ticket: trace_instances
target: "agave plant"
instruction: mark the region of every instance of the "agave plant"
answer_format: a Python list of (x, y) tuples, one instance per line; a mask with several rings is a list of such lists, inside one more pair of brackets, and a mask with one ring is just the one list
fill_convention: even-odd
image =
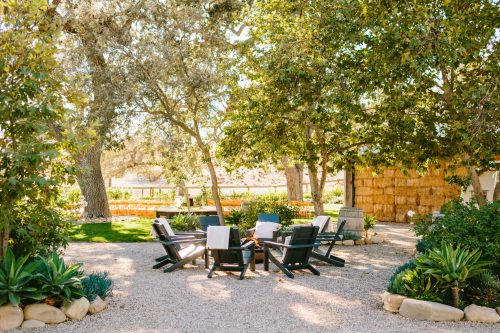
[(451, 289), (453, 300), (453, 306), (458, 307), (459, 296), (458, 293), (461, 288), (465, 287), (468, 279), (472, 277), (487, 271), (485, 267), (493, 263), (486, 261), (480, 261), (481, 252), (477, 249), (471, 251), (458, 245), (455, 249), (451, 244), (447, 244), (443, 241), (440, 248), (435, 248), (430, 250), (425, 254), (416, 259), (415, 263), (418, 269), (423, 270), (425, 274), (430, 274), (439, 282), (443, 289)]
[(83, 275), (79, 270), (82, 265), (81, 263), (77, 263), (67, 266), (62, 258), (61, 259), (57, 253), (52, 253), (46, 258), (41, 258), (37, 276), (40, 284), (40, 290), (53, 302), (58, 302), (64, 300), (71, 300), (75, 298), (84, 296), (84, 294), (81, 279)]
[(43, 294), (30, 284), (35, 276), (33, 273), (37, 270), (37, 262), (32, 262), (27, 264), (28, 256), (20, 257), (16, 259), (11, 249), (8, 248), (3, 262), (0, 268), (0, 305), (9, 302), (14, 305), (18, 305), (22, 301), (26, 299), (33, 300), (40, 300), (44, 298)]

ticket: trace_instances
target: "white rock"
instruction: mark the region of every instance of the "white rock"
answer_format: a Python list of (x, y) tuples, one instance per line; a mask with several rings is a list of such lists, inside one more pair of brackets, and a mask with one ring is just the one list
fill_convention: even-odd
[(384, 240), (385, 239), (381, 236), (379, 235), (375, 235), (371, 237), (371, 240), (373, 244), (378, 244), (383, 242)]
[(345, 240), (341, 243), (344, 245), (349, 246), (353, 246), (354, 244), (354, 240)]
[(468, 306), (464, 309), (465, 317), (468, 321), (487, 323), (495, 323), (500, 322), (500, 316), (495, 309), (491, 308), (472, 304)]
[(90, 314), (94, 314), (102, 311), (106, 308), (107, 304), (107, 302), (103, 300), (98, 296), (97, 296), (95, 300), (90, 303), (89, 310), (88, 310)]
[(460, 321), (464, 316), (464, 312), (461, 310), (447, 305), (434, 302), (424, 301), (406, 298), (408, 299), (404, 299), (400, 307), (399, 312), (402, 316), (412, 319), (434, 321)]
[(85, 317), (88, 311), (90, 306), (90, 302), (84, 297), (81, 298), (76, 300), (74, 300), (71, 302), (64, 302), (62, 307), (61, 309), (67, 317), (73, 320), (80, 320)]
[(0, 331), (6, 330), (10, 330), (18, 327), (23, 323), (24, 317), (22, 309), (17, 306), (11, 304), (7, 304), (0, 307)]
[(41, 321), (47, 324), (55, 324), (63, 322), (66, 320), (65, 314), (59, 309), (53, 306), (43, 303), (38, 304), (33, 304), (26, 306), (24, 310), (24, 314), (25, 320), (32, 320), (30, 319)]
[(38, 320), (27, 320), (23, 322), (21, 326), (23, 328), (34, 328), (43, 327), (47, 325), (43, 322)]
[(355, 240), (355, 244), (358, 245), (363, 245), (365, 244), (365, 240), (363, 239), (358, 239), (360, 240)]
[(400, 307), (402, 303), (407, 297), (402, 295), (388, 293), (383, 299), (384, 303), (384, 307), (383, 305), (384, 310), (395, 313), (399, 312)]

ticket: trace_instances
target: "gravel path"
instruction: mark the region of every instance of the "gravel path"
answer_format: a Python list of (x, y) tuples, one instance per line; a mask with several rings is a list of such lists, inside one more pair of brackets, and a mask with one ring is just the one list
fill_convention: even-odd
[(32, 330), (32, 332), (238, 332), (246, 331), (279, 332), (499, 332), (499, 325), (473, 324), (469, 322), (439, 323), (414, 321), (383, 311), (379, 295), (383, 292), (393, 269), (410, 258), (415, 240), (407, 226), (395, 224), (379, 224), (376, 231), (386, 235), (387, 242), (380, 245), (346, 247), (338, 246), (336, 253), (348, 261), (345, 268), (336, 268), (317, 264), (322, 276), (317, 277), (305, 272), (298, 272), (293, 280), (276, 271), (264, 272), (262, 265), (258, 264), (256, 273), (248, 272), (245, 281), (239, 281), (235, 275), (217, 272), (212, 280), (207, 278), (201, 259), (198, 268), (190, 265), (175, 273), (165, 273), (152, 269), (153, 258), (163, 253), (158, 243), (73, 243), (66, 251), (66, 258), (84, 262), (86, 270), (109, 270), (115, 282), (114, 296), (108, 309), (103, 313), (87, 317), (79, 322), (69, 322), (55, 326)]

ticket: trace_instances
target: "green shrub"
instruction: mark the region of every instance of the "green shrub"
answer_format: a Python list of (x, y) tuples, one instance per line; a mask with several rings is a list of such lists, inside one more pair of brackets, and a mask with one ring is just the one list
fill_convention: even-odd
[(91, 302), (96, 299), (97, 296), (104, 300), (111, 295), (113, 287), (113, 283), (109, 276), (109, 272), (96, 272), (85, 276), (82, 280), (83, 291), (87, 299)]
[(464, 299), (467, 304), (473, 304), (491, 307), (494, 308), (500, 306), (500, 281), (499, 277), (494, 274), (490, 271), (486, 271), (476, 276), (471, 278), (468, 285), (464, 290)]
[(358, 240), (362, 238), (363, 237), (358, 236), (358, 235), (351, 232), (345, 232), (344, 231), (342, 240)]
[(442, 294), (439, 283), (432, 275), (427, 274), (417, 266), (417, 268), (407, 270), (402, 278), (405, 286), (406, 291), (406, 295), (410, 297), (415, 299), (439, 302), (442, 302)]
[(416, 267), (414, 260), (411, 260), (396, 268), (389, 280), (387, 287), (387, 291), (394, 294), (399, 294), (406, 295), (406, 288), (404, 287), (404, 283), (402, 279), (405, 274), (400, 274), (413, 269)]
[(0, 267), (0, 306), (8, 302), (14, 305), (17, 305), (27, 300), (32, 301), (42, 300), (44, 297), (43, 293), (31, 284), (32, 280), (36, 277), (35, 272), (38, 266), (38, 262), (27, 263), (28, 259), (28, 256), (21, 256), (16, 259), (11, 249), (7, 248), (6, 254), (1, 266)]
[(81, 282), (82, 274), (79, 270), (83, 264), (77, 263), (67, 266), (62, 258), (56, 253), (51, 253), (48, 257), (39, 259), (36, 282), (40, 291), (48, 297), (57, 301), (70, 300), (84, 296), (83, 289)]
[(174, 218), (170, 220), (170, 224), (173, 229), (179, 231), (191, 231), (196, 230), (200, 228), (199, 224), (199, 220), (198, 216), (197, 216), (192, 213), (188, 213), (186, 214), (179, 214), (175, 216), (174, 217)]
[(133, 195), (129, 192), (125, 190), (123, 190), (119, 188), (109, 188), (105, 191), (107, 192), (108, 199), (113, 200), (127, 200), (131, 198), (132, 196)]
[(417, 241), (416, 247), (417, 253), (423, 254), (432, 249), (432, 242), (420, 239), (420, 240)]
[(443, 240), (440, 248), (434, 248), (430, 250), (425, 254), (418, 257), (415, 261), (416, 267), (426, 275), (432, 276), (438, 282), (440, 287), (444, 290), (451, 290), (453, 299), (453, 306), (458, 307), (459, 296), (458, 294), (459, 290), (466, 286), (467, 280), (486, 271), (485, 267), (490, 265), (491, 262), (479, 260), (481, 256), (481, 252), (477, 249), (470, 251), (459, 246), (455, 248), (450, 244), (446, 244)]
[(71, 227), (70, 223), (62, 219), (61, 210), (57, 203), (45, 203), (39, 202), (26, 205), (20, 202), (11, 213), (17, 217), (16, 224), (12, 226), (11, 236), (12, 240), (11, 246), (13, 251), (16, 256), (26, 255), (31, 256), (38, 254), (44, 256), (53, 251), (58, 250), (61, 246), (65, 247), (68, 243), (68, 234)]
[(76, 186), (73, 186), (66, 190), (63, 194), (62, 198), (66, 203), (71, 204), (76, 204), (81, 202), (82, 200), (82, 194), (80, 188)]
[(323, 195), (323, 201), (329, 203), (335, 203), (333, 204), (342, 203), (343, 201), (343, 196), (344, 192), (342, 187), (336, 186), (338, 187), (335, 187), (329, 191), (325, 191)]
[(244, 213), (240, 211), (233, 209), (230, 213), (225, 219), (225, 222), (229, 224), (238, 225), (242, 222)]
[(442, 207), (441, 212), (446, 215), (433, 221), (429, 215), (417, 218), (414, 230), (417, 236), (421, 236), (423, 240), (430, 243), (434, 246), (438, 246), (443, 241), (454, 246), (460, 244), (464, 247), (481, 251), (483, 260), (491, 261), (495, 263), (493, 269), (495, 274), (500, 275), (500, 237), (498, 237), (498, 230), (500, 230), (500, 201), (493, 202), (479, 208), (474, 202), (464, 203), (462, 199), (458, 199), (449, 202)]

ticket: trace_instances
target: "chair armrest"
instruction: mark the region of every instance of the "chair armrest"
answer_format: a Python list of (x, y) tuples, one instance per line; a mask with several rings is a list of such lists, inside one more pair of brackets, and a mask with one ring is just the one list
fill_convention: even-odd
[(292, 249), (307, 248), (313, 247), (315, 246), (314, 242), (313, 244), (311, 244), (293, 245), (280, 243), (274, 242), (265, 241), (264, 244), (265, 247), (269, 247), (269, 245), (274, 246), (280, 247), (284, 247), (288, 249)]
[(206, 238), (197, 238), (199, 239), (193, 238), (189, 238), (191, 239), (183, 239), (175, 240), (170, 242), (166, 241), (159, 241), (162, 243), (166, 245), (173, 245), (185, 243), (199, 243), (206, 242)]

